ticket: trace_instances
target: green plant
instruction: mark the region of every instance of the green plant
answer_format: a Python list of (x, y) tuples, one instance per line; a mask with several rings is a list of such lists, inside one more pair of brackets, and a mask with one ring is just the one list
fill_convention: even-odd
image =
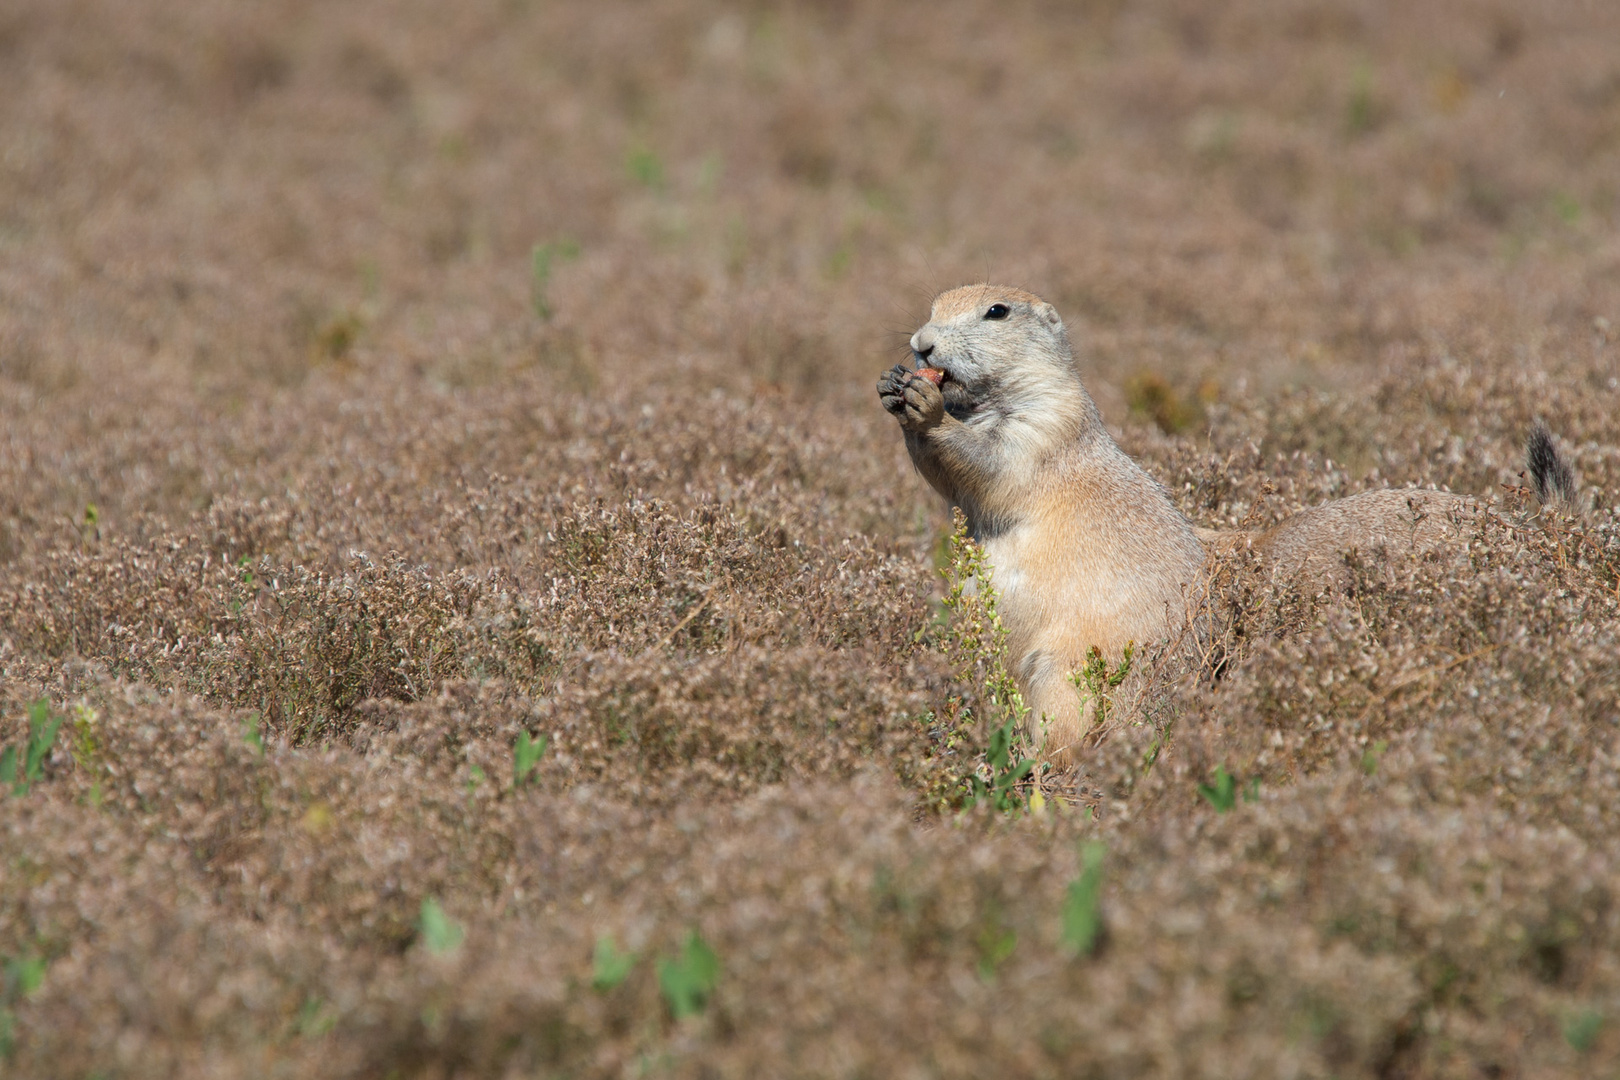
[(258, 755), (262, 757), (265, 749), (261, 729), (262, 725), (260, 715), (256, 712), (250, 714), (242, 723), (242, 741)]
[(30, 995), (41, 986), (49, 963), (43, 958), (34, 956), (11, 959), (4, 964), (5, 993), (7, 997), (14, 999)]
[(351, 310), (343, 310), (334, 313), (318, 324), (312, 334), (311, 353), (315, 359), (338, 361), (345, 359), (354, 347), (365, 327), (364, 321), (358, 312)]
[(448, 953), (459, 947), (465, 937), (463, 928), (446, 914), (435, 898), (427, 897), (422, 902), (418, 924), (420, 939), (429, 951), (436, 954)]
[(533, 781), (535, 772), (547, 749), (549, 741), (547, 735), (532, 736), (526, 730), (519, 733), (514, 745), (514, 762), (513, 785), (514, 791)]
[(664, 165), (655, 152), (644, 146), (637, 146), (630, 151), (626, 159), (626, 167), (630, 177), (645, 186), (654, 188), (662, 186), (664, 178)]
[(1022, 753), (1024, 723), (1029, 711), (1006, 664), (1006, 630), (999, 615), (992, 569), (981, 548), (969, 536), (965, 517), (958, 508), (954, 513), (954, 529), (947, 541), (943, 572), (948, 588), (942, 604), (949, 620), (942, 642), (959, 682), (973, 688), (982, 716), (957, 701), (947, 713), (955, 718), (947, 740), (949, 749), (973, 739), (979, 720), (988, 726), (987, 742), (976, 768), (962, 779), (968, 805), (987, 799), (998, 810), (1024, 810), (1028, 802), (1021, 786), (1034, 769), (1034, 762)]
[(678, 1020), (696, 1015), (703, 1010), (718, 981), (721, 969), (718, 957), (694, 929), (678, 956), (659, 958), (657, 972), (660, 987), (673, 1016)]
[(1126, 643), (1119, 666), (1111, 671), (1101, 652), (1095, 645), (1089, 650), (1085, 665), (1069, 677), (1080, 694), (1082, 710), (1094, 704), (1094, 726), (1100, 726), (1108, 720), (1112, 704), (1112, 693), (1130, 674), (1135, 648), (1135, 641)]
[(976, 774), (969, 777), (972, 793), (969, 805), (987, 799), (995, 809), (1002, 811), (1025, 809), (1028, 801), (1019, 784), (1034, 770), (1034, 760), (1013, 755), (1013, 747), (1019, 735), (1018, 721), (1011, 717), (991, 732), (984, 759), (988, 780)]
[(57, 732), (66, 717), (51, 713), (48, 700), (42, 698), (29, 705), (29, 733), (24, 745), (21, 763), (15, 746), (8, 746), (0, 756), (0, 785), (10, 784), (14, 795), (25, 795), (34, 783), (43, 779), (43, 764), (55, 741)]
[(635, 957), (634, 952), (620, 952), (611, 935), (604, 934), (597, 939), (593, 954), (592, 986), (599, 991), (611, 990), (624, 982), (634, 967)]
[(1356, 68), (1352, 76), (1350, 93), (1346, 107), (1346, 130), (1353, 136), (1362, 135), (1375, 129), (1382, 118), (1375, 93), (1373, 71), (1368, 65), (1362, 64)]
[(1235, 806), (1237, 795), (1236, 780), (1226, 769), (1224, 765), (1219, 765), (1216, 770), (1213, 784), (1198, 784), (1198, 793), (1215, 808), (1218, 813), (1227, 813)]
[(1008, 959), (1016, 949), (1018, 938), (1016, 931), (1004, 922), (998, 910), (993, 908), (987, 915), (980, 927), (976, 942), (979, 954), (979, 976), (987, 981), (993, 978), (1000, 965)]
[(1360, 763), (1363, 773), (1368, 776), (1375, 775), (1378, 770), (1381, 756), (1387, 749), (1389, 744), (1387, 740), (1380, 739), (1363, 752)]
[(543, 321), (551, 319), (552, 312), (547, 295), (547, 289), (555, 259), (575, 259), (579, 253), (579, 245), (570, 239), (535, 245), (531, 251), (531, 305), (536, 317)]
[(1102, 864), (1107, 849), (1103, 842), (1094, 840), (1085, 842), (1081, 848), (1081, 870), (1079, 876), (1068, 886), (1062, 911), (1062, 945), (1074, 955), (1090, 954), (1098, 943), (1103, 926), (1100, 907), (1103, 876)]
[(1562, 1033), (1568, 1045), (1579, 1053), (1586, 1053), (1594, 1044), (1604, 1024), (1603, 1014), (1596, 1009), (1584, 1009), (1565, 1018), (1562, 1024)]
[(99, 714), (86, 703), (81, 702), (73, 707), (70, 752), (76, 765), (94, 773), (99, 769), (102, 752), (98, 729)]
[(88, 797), (91, 806), (99, 806), (103, 798), (102, 780), (108, 772), (100, 740), (99, 715), (88, 703), (81, 702), (73, 707), (70, 752), (77, 767), (85, 771), (92, 779)]
[(337, 1017), (326, 1008), (325, 1000), (321, 996), (311, 995), (305, 999), (300, 1009), (296, 1024), (296, 1030), (301, 1038), (310, 1039), (319, 1038), (329, 1033), (336, 1025)]
[(1198, 793), (1222, 815), (1234, 807), (1240, 794), (1244, 803), (1254, 803), (1259, 801), (1261, 778), (1255, 775), (1239, 789), (1238, 780), (1222, 764), (1216, 768), (1213, 784), (1198, 784)]
[(1567, 225), (1574, 225), (1580, 220), (1582, 210), (1580, 202), (1567, 192), (1557, 192), (1553, 197), (1552, 203), (1554, 211), (1561, 221)]
[(0, 1061), (6, 1061), (14, 1050), (16, 1022), (11, 1006), (21, 999), (32, 994), (42, 985), (49, 961), (37, 956), (25, 956), (6, 960), (0, 972), (0, 1010)]

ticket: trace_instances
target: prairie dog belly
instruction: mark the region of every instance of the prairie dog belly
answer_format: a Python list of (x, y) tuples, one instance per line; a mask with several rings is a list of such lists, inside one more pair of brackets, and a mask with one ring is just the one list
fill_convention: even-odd
[(984, 542), (983, 549), (991, 571), (991, 583), (997, 594), (997, 610), (1008, 633), (1010, 650), (1015, 660), (1040, 622), (1042, 605), (1038, 596), (1034, 594), (1026, 552), (1034, 529), (1023, 524)]
[(1041, 650), (1069, 669), (1081, 666), (1090, 647), (1096, 646), (1111, 660), (1117, 660), (1128, 641), (1143, 646), (1164, 636), (1178, 613), (1165, 605), (1173, 590), (1179, 600), (1179, 588), (1170, 588), (1154, 574), (1137, 571), (1111, 551), (1105, 539), (1025, 524), (987, 541), (983, 547), (992, 568), (992, 582), (999, 595), (998, 610), (1007, 629), (1009, 650), (1016, 671), (1031, 650)]

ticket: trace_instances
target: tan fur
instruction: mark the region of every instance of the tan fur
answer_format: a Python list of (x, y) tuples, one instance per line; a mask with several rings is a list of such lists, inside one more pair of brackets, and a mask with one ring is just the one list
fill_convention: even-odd
[(1445, 534), (1464, 499), (1439, 491), (1371, 491), (1307, 510), (1267, 531), (1222, 533), (1194, 528), (1172, 504), (1165, 491), (1115, 444), (1081, 380), (1063, 323), (1052, 306), (1021, 290), (978, 284), (946, 292), (934, 301), (929, 321), (911, 339), (916, 362), (947, 373), (941, 387), (897, 364), (879, 383), (880, 399), (901, 425), (914, 464), (933, 487), (964, 512), (991, 565), (1013, 666), (1047, 760), (1069, 762), (1092, 720), (1070, 678), (1094, 646), (1114, 665), (1130, 642), (1144, 647), (1169, 639), (1186, 622), (1186, 591), (1203, 568), (1207, 546), (1251, 545), (1280, 573), (1326, 578), (1340, 571), (1344, 549), (1395, 549), (1430, 543)]

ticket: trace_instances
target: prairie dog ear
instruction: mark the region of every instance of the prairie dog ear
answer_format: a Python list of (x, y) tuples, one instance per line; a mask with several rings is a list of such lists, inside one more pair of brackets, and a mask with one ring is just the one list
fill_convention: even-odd
[(1039, 301), (1033, 307), (1034, 313), (1046, 324), (1054, 330), (1061, 332), (1064, 328), (1061, 318), (1056, 309), (1050, 304), (1044, 301)]

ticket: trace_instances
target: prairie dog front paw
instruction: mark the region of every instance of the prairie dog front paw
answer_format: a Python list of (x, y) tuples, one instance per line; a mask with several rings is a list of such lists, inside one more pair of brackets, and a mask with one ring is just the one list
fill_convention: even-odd
[(882, 375), (877, 384), (877, 390), (883, 407), (893, 415), (900, 416), (904, 409), (904, 388), (912, 373), (903, 365), (897, 364)]
[(903, 409), (897, 413), (903, 428), (915, 431), (925, 430), (938, 425), (944, 417), (944, 398), (941, 390), (931, 379), (909, 372), (903, 393)]

